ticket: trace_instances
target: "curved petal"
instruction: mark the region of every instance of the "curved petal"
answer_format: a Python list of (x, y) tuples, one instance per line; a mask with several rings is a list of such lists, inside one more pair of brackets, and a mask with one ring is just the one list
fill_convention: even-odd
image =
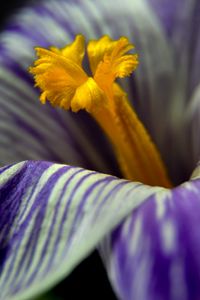
[[(157, 19), (150, 6), (146, 0), (137, 0), (133, 2), (126, 0), (122, 2), (117, 0), (113, 6), (113, 1), (77, 1), (51, 0), (49, 1), (42, 1), (33, 8), (27, 8), (12, 21), (0, 38), (0, 56), (3, 64), (6, 64), (6, 70), (22, 74), (28, 65), (32, 64), (33, 56), (33, 48), (35, 45), (45, 47), (52, 45), (62, 47), (74, 38), (74, 35), (81, 32), (87, 39), (96, 38), (102, 35), (107, 34), (113, 38), (117, 38), (122, 35), (128, 37), (136, 46), (136, 50), (140, 57), (140, 66), (134, 76), (134, 81), (132, 77), (124, 83), (125, 89), (129, 94), (129, 98), (135, 106), (140, 116), (145, 123), (162, 152), (165, 159), (169, 154), (168, 150), (166, 154), (166, 144), (168, 144), (168, 138), (174, 126), (169, 126), (171, 119), (170, 115), (175, 109), (170, 107), (178, 97), (174, 97), (175, 83), (173, 55), (171, 45), (165, 37)], [(80, 126), (69, 117), (65, 112), (66, 123), (63, 128), (68, 130), (76, 126), (81, 132), (77, 136), (79, 137), (84, 135), (84, 141), (92, 143), (91, 147), (97, 150), (91, 140), (86, 139), (86, 134), (82, 134), (82, 122), (78, 121), (81, 125)], [(96, 131), (91, 134), (91, 122), (87, 125), (87, 121), (85, 125), (93, 138), (97, 136)], [(44, 108), (42, 112), (45, 120), (49, 118), (49, 109)], [(97, 147), (106, 155), (104, 149), (106, 149), (105, 143)], [(39, 105), (34, 104), (34, 110), (38, 110)], [(9, 84), (12, 88), (13, 82), (10, 78)], [(105, 164), (109, 165), (109, 159), (107, 159)], [(33, 96), (36, 102), (37, 95)], [(3, 100), (5, 103), (6, 99), (3, 95)], [(24, 102), (23, 96), (20, 100)], [(54, 140), (56, 144), (56, 138), (54, 135)], [(15, 127), (17, 122), (13, 122)], [(113, 170), (113, 165), (109, 168)]]
[(150, 197), (150, 195), (164, 190), (160, 188), (153, 188), (136, 183), (118, 179), (114, 177), (93, 172), (78, 168), (44, 162), (34, 162), (29, 161), (5, 167), (0, 170), (0, 226), (1, 230), (0, 237), (0, 269), (1, 273), (0, 280), (0, 299), (4, 300), (9, 299), (28, 299), (49, 288), (64, 277), (83, 259), (90, 253), (104, 236), (108, 232), (121, 222), (123, 218), (144, 201)]
[[(55, 162), (65, 163), (87, 167), (91, 169), (102, 170), (113, 173), (116, 167), (113, 156), (109, 150), (106, 139), (102, 135), (100, 130), (93, 120), (89, 119), (84, 113), (77, 115), (57, 110), (47, 105), (43, 106), (39, 103), (37, 91), (33, 87), (33, 83), (23, 69), (21, 72), (19, 66), (14, 64), (7, 67), (0, 64), (0, 98), (1, 110), (0, 114), (1, 118), (0, 125), (1, 134), (0, 145), (0, 164), (3, 165), (27, 159), (57, 161)], [(89, 127), (93, 128), (99, 137), (98, 141), (96, 141)]]
[(199, 284), (200, 276), (200, 234), (199, 230), (200, 210), (200, 191), (199, 168), (194, 176), (195, 180), (188, 182), (166, 193), (165, 192), (154, 195), (139, 207), (107, 238), (102, 246), (103, 254), (111, 281), (120, 299), (149, 300), (187, 300), (200, 298), (200, 288)]
[[(133, 3), (127, 0), (122, 3), (117, 0), (114, 6), (112, 1), (103, 2), (87, 0), (79, 1), (49, 0), (51, 1), (41, 1), (33, 8), (28, 8), (17, 15), (7, 27), (7, 29), (0, 37), (1, 86), (2, 109), (8, 103), (12, 102), (5, 92), (9, 92), (23, 104), (19, 106), (24, 118), (28, 117), (27, 112), (23, 108), (26, 99), (24, 95), (19, 93), (24, 87), (23, 83), (15, 80), (18, 75), (26, 85), (29, 81), (29, 92), (33, 84), (27, 76), (26, 71), (27, 66), (31, 64), (33, 59), (33, 49), (35, 45), (47, 47), (53, 44), (60, 48), (73, 39), (75, 34), (82, 32), (88, 38), (95, 38), (104, 34), (109, 34), (114, 38), (123, 35), (128, 36), (135, 44), (140, 57), (140, 65), (134, 77), (124, 83), (125, 87), (129, 94), (129, 98), (133, 103), (162, 153), (164, 159), (175, 182), (180, 182), (185, 179), (185, 159), (188, 160), (188, 144), (188, 136), (183, 140), (182, 133), (185, 129), (185, 105), (199, 81), (199, 44), (198, 31), (193, 29), (198, 27), (198, 1), (181, 1), (181, 9), (179, 9), (180, 1), (170, 1), (150, 0), (137, 0)], [(15, 139), (17, 127), (21, 133), (21, 127), (9, 110), (6, 114), (2, 113), (2, 119), (6, 119), (0, 129), (4, 134), (1, 155), (2, 164), (25, 159), (44, 159), (70, 163), (107, 172), (116, 173), (116, 163), (113, 158), (106, 143), (97, 127), (91, 131), (95, 125), (93, 121), (84, 115), (84, 121), (81, 117), (55, 111), (51, 126), (58, 128), (53, 134), (41, 134), (34, 122), (23, 121), (23, 133), (17, 136), (19, 150), (13, 150), (10, 145)], [(34, 91), (29, 103), (34, 103), (31, 110), (42, 112), (43, 119), (52, 119), (51, 109), (44, 107), (41, 111), (41, 107), (37, 100), (38, 96)], [(45, 139), (44, 148), (50, 148), (48, 153), (36, 139), (36, 135)], [(31, 142), (31, 151), (24, 151), (24, 144), (29, 145)], [(97, 148), (95, 141), (97, 135), (102, 139)], [(9, 113), (9, 129), (4, 127), (7, 122)], [(170, 38), (165, 34), (165, 30), (170, 31)], [(57, 149), (51, 147), (57, 143)], [(17, 84), (19, 91), (15, 94)], [(7, 146), (12, 150), (7, 152)], [(39, 123), (43, 129), (46, 127)], [(85, 145), (81, 150), (81, 144)], [(63, 137), (64, 131), (67, 136)]]
[[(197, 98), (199, 98), (200, 74), (200, 70), (199, 66), (200, 62), (200, 2), (196, 0), (187, 1), (187, 0), (166, 1), (160, 0), (149, 0), (155, 13), (160, 20), (161, 26), (166, 29), (169, 35), (170, 41), (173, 45), (175, 60), (178, 67), (176, 71), (176, 85), (178, 88), (175, 96), (180, 100), (173, 103), (178, 103), (180, 105), (172, 107), (173, 122), (172, 125), (177, 131), (173, 139), (173, 140), (177, 139), (177, 135), (179, 138), (177, 144), (180, 144), (179, 148), (172, 149), (172, 153), (179, 153), (173, 160), (180, 161), (178, 169), (180, 173), (185, 173), (185, 170), (190, 171), (198, 161), (200, 152), (199, 149), (199, 142), (197, 138), (198, 127), (198, 114), (199, 109), (197, 107), (197, 112), (191, 112), (197, 104)], [(182, 123), (181, 126), (177, 124), (177, 118), (182, 119)], [(189, 105), (189, 116), (186, 112), (187, 104)], [(188, 121), (187, 117), (189, 117), (189, 122)], [(174, 140), (172, 144), (175, 144)], [(189, 164), (187, 163), (193, 161)]]

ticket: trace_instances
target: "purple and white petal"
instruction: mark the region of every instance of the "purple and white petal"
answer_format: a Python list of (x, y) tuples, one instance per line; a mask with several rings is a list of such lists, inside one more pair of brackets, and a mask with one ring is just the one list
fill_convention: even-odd
[(183, 16), (184, 7), (188, 1), (186, 0), (175, 0), (177, 1), (169, 0), (149, 0), (148, 2), (150, 3), (156, 16), (158, 17), (164, 30), (169, 36), (170, 38), (174, 33), (174, 29), (177, 25), (177, 23), (181, 20), (181, 16)]
[(181, 180), (185, 180), (198, 161), (200, 153), (199, 140), (197, 137), (198, 128), (199, 110), (196, 103), (199, 102), (200, 70), (199, 66), (200, 62), (200, 5), (199, 1), (175, 0), (177, 1), (157, 0), (150, 0), (155, 16), (160, 22), (160, 27), (164, 28), (163, 32), (167, 32), (169, 42), (172, 46), (174, 58), (174, 62), (177, 67), (175, 71), (174, 82), (175, 87), (170, 109), (171, 121), (170, 127), (173, 128), (168, 139), (166, 139), (166, 147), (171, 144), (171, 150), (172, 155), (165, 161), (170, 164), (170, 161), (177, 162), (171, 164), (171, 173)]
[(149, 0), (151, 6), (153, 11), (154, 17), (160, 21), (160, 26), (163, 30), (163, 32), (168, 34), (169, 41), (173, 46), (173, 48), (176, 60), (176, 65), (180, 67), (176, 69), (176, 76), (178, 80), (182, 80), (183, 85), (181, 86), (185, 96), (182, 102), (188, 101), (190, 97), (193, 90), (199, 82), (200, 72), (198, 67), (199, 63), (200, 39), (199, 23), (200, 21), (200, 4), (198, 0), (186, 1), (188, 0)]
[[(117, 0), (113, 6), (113, 1), (93, 1), (89, 0), (83, 1), (48, 0), (36, 3), (35, 7), (25, 9), (12, 20), (0, 38), (0, 61), (3, 66), (1, 79), (4, 86), (3, 75), (12, 73), (14, 77), (18, 76), (31, 88), (32, 83), (26, 77), (26, 68), (32, 63), (34, 55), (33, 47), (37, 45), (46, 47), (53, 44), (60, 47), (71, 41), (78, 32), (85, 35), (87, 39), (99, 37), (104, 34), (108, 34), (113, 38), (117, 38), (122, 35), (129, 37), (135, 45), (140, 57), (140, 65), (133, 77), (124, 82), (125, 88), (129, 95), (129, 99), (134, 105), (138, 113), (150, 131), (165, 159), (174, 153), (174, 151), (166, 151), (166, 147), (169, 143), (169, 139), (174, 128), (171, 124), (171, 116), (177, 99), (181, 101), (181, 97), (176, 97), (175, 70), (173, 51), (152, 8), (146, 0), (138, 0), (133, 2), (126, 0), (122, 2)], [(100, 136), (102, 135), (92, 128), (91, 121), (81, 121), (81, 117), (72, 117), (67, 113), (56, 111), (52, 126), (57, 123), (59, 118), (64, 119), (61, 131), (68, 132), (70, 139), (62, 139), (62, 133), (54, 130), (55, 134), (52, 133), (55, 144), (64, 144), (59, 146), (59, 153), (46, 154), (45, 149), (38, 149), (42, 154), (36, 153), (35, 157), (48, 160), (55, 156), (54, 161), (63, 161), (99, 170), (107, 171), (105, 165), (109, 166), (109, 172), (115, 169), (114, 164), (110, 164), (110, 152), (105, 156), (106, 142), (104, 141), (95, 147), (92, 137)], [(53, 118), (49, 108), (41, 109), (37, 99), (36, 91), (31, 92), (32, 98), (28, 102), (24, 95), (20, 96), (18, 91), (16, 95), (17, 99), (22, 102), (32, 103), (33, 109), (37, 115), (39, 109), (45, 121)], [(80, 157), (80, 153), (76, 154), (76, 150), (72, 153), (70, 148), (66, 150), (66, 143), (74, 149), (84, 142), (88, 145), (84, 149), (84, 153), (89, 162), (84, 164), (85, 158)], [(95, 166), (95, 159), (86, 156), (91, 152), (96, 153), (101, 161)], [(47, 136), (45, 147), (51, 149), (48, 153), (52, 152), (52, 143)], [(4, 94), (1, 101), (6, 102), (11, 101)], [(29, 124), (38, 134), (37, 124)], [(8, 84), (12, 94), (13, 77)], [(168, 159), (169, 169), (173, 167), (172, 159)], [(71, 132), (77, 132), (75, 139), (71, 137)], [(16, 121), (10, 121), (10, 125), (16, 127)], [(90, 133), (90, 138), (86, 138), (85, 130)], [(65, 157), (66, 151), (71, 157)], [(23, 109), (23, 116), (28, 115)], [(31, 157), (24, 156), (24, 159), (31, 159)], [(20, 90), (24, 87), (18, 84)], [(86, 130), (82, 129), (83, 123)], [(20, 144), (24, 142), (22, 137)], [(179, 118), (174, 118), (180, 122)], [(174, 138), (176, 142), (176, 133)], [(100, 154), (104, 151), (103, 156)]]
[[(27, 71), (23, 70), (17, 65), (13, 63), (8, 68), (3, 62), (0, 66), (0, 101), (1, 109), (0, 114), (1, 118), (0, 125), (1, 130), (0, 149), (0, 162), (1, 166), (18, 161), (27, 160), (46, 160), (77, 165), (107, 172), (113, 173), (115, 168), (114, 158), (109, 151), (109, 146), (105, 147), (107, 143), (101, 132), (95, 123), (84, 114), (75, 115), (68, 112), (62, 112), (47, 105), (43, 106), (39, 103), (38, 96), (38, 91), (33, 87), (33, 83), (28, 76)], [(96, 129), (96, 133), (101, 137), (96, 141), (91, 131), (89, 131), (89, 127)], [(107, 154), (103, 149), (107, 148)], [(98, 150), (102, 148), (102, 153)], [(87, 125), (84, 124), (86, 119)]]
[(106, 264), (109, 276), (114, 288), (120, 299), (149, 300), (188, 300), (192, 299), (197, 300), (200, 298), (200, 235), (199, 227), (200, 213), (200, 170), (198, 167), (193, 175), (193, 179), (189, 182), (183, 184), (170, 191), (153, 195), (144, 203), (136, 209), (133, 212), (111, 235), (107, 237), (102, 245), (102, 255)]
[(188, 149), (189, 147), (189, 153), (185, 154), (184, 159), (186, 168), (192, 172), (200, 158), (200, 142), (199, 138), (200, 126), (200, 83), (194, 90), (189, 103), (185, 111), (185, 116), (186, 116), (184, 132), (187, 137), (185, 144), (183, 144), (184, 149)]
[(28, 299), (40, 293), (54, 285), (65, 276), (83, 259), (91, 252), (107, 233), (115, 227), (135, 208), (154, 194), (164, 190), (160, 188), (154, 188), (140, 184), (118, 179), (118, 178), (78, 168), (45, 162), (34, 162), (29, 161), (5, 167), (0, 170), (0, 226), (1, 230), (0, 237), (0, 299), (4, 300), (9, 299)]

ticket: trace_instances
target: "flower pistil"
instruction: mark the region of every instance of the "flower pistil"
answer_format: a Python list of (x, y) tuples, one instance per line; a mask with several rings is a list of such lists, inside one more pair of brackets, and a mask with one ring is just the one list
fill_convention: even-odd
[(64, 109), (70, 109), (75, 112), (84, 109), (96, 120), (112, 142), (120, 168), (125, 178), (151, 185), (157, 185), (165, 187), (171, 187), (171, 183), (167, 175), (166, 169), (159, 153), (142, 123), (129, 103), (126, 94), (116, 81), (117, 78), (122, 78), (128, 76), (135, 70), (138, 65), (138, 58), (137, 54), (126, 54), (135, 47), (130, 43), (126, 37), (122, 37), (118, 40), (113, 40), (108, 36), (104, 36), (97, 40), (90, 41), (87, 46), (87, 53), (92, 74), (90, 77), (83, 69), (82, 63), (85, 53), (85, 44), (83, 35), (77, 35), (74, 42), (61, 49), (52, 46), (49, 50), (37, 47), (36, 51), (38, 58), (35, 62), (34, 66), (29, 69), (34, 76), (36, 84), (42, 91), (40, 98), (41, 102), (45, 103), (47, 99), (53, 106), (57, 106)]

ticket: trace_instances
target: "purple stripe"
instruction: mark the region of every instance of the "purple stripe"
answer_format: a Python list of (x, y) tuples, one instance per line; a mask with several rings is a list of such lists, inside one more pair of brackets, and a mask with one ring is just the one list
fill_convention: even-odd
[[(5, 225), (12, 224), (18, 212), (19, 207), (23, 197), (26, 190), (26, 180), (24, 180), (24, 175), (25, 173), (30, 176), (32, 171), (34, 174), (34, 170), (29, 171), (28, 165), (26, 162), (25, 165), (12, 177), (2, 186), (1, 185), (0, 192), (0, 228), (4, 228)], [(6, 240), (7, 240), (9, 234), (10, 233), (6, 232), (6, 236), (0, 237), (2, 238)], [(2, 245), (4, 240), (0, 240), (0, 245)], [(14, 186), (14, 189), (10, 188)]]
[[(70, 38), (74, 38), (75, 34), (77, 34), (74, 29), (74, 25), (73, 23), (69, 21), (71, 19), (69, 15), (66, 14), (65, 18), (64, 19), (59, 16), (56, 10), (50, 10), (47, 6), (41, 7), (43, 6), (35, 6), (33, 9), (37, 14), (46, 15), (48, 16), (57, 23), (58, 26), (65, 29), (67, 33), (72, 37)], [(62, 5), (61, 3), (60, 8)]]
[[(4, 254), (8, 255), (12, 249), (12, 244), (9, 235), (9, 229), (12, 230), (12, 225), (18, 213), (20, 206), (21, 202), (26, 191), (27, 185), (27, 180), (30, 185), (33, 184), (34, 177), (37, 173), (36, 164), (28, 161), (22, 168), (14, 177), (7, 181), (5, 185), (1, 187), (0, 194), (0, 216), (1, 214), (0, 223), (0, 228), (4, 228), (4, 226), (8, 226), (8, 230), (6, 230), (6, 235), (1, 237), (0, 246), (1, 250)], [(0, 274), (2, 271), (2, 267), (5, 260), (5, 256), (1, 256), (1, 263)], [(14, 239), (12, 237), (12, 242)]]
[[(8, 89), (10, 91), (11, 89), (13, 93), (12, 97), (11, 95), (7, 95), (6, 92), (1, 90), (1, 94), (5, 95), (7, 97), (11, 98), (13, 103), (19, 105), (19, 101), (16, 99), (22, 99), (21, 104), (22, 105), (24, 100), (25, 101), (30, 102), (31, 106), (28, 105), (24, 106), (23, 107), (23, 111), (24, 109), (27, 113), (31, 114), (32, 110), (32, 106), (33, 107), (38, 103), (36, 102), (37, 96), (31, 97), (24, 93), (22, 88), (14, 86), (13, 85), (11, 80), (9, 83), (1, 77), (1, 84), (3, 87)], [(32, 82), (28, 83), (28, 84), (31, 88), (34, 92), (34, 90), (36, 91), (33, 86), (35, 84)], [(12, 69), (8, 69), (8, 70), (13, 71)], [(37, 95), (39, 96), (39, 91)], [(35, 102), (33, 102), (34, 100), (35, 98)], [(38, 108), (40, 107), (38, 104)], [(17, 77), (17, 74), (13, 74), (16, 75)], [(23, 78), (22, 78), (23, 80), (25, 79)], [(38, 102), (39, 104), (39, 101)]]
[[(117, 164), (114, 157), (108, 149), (107, 142), (106, 138), (102, 134), (102, 132), (94, 121), (87, 114), (82, 112), (77, 114), (73, 114), (69, 112), (66, 112), (66, 118), (68, 114), (76, 121), (85, 132), (84, 135), (90, 136), (90, 142), (93, 142), (92, 148), (94, 146), (94, 142), (96, 139), (97, 134), (99, 138), (99, 144), (106, 145), (103, 147), (102, 145), (102, 152), (101, 156), (106, 158), (111, 170), (114, 170), (110, 173), (117, 175), (119, 175)], [(82, 166), (89, 169), (96, 169), (95, 161), (91, 161), (90, 156), (82, 149), (80, 144), (78, 140), (71, 131), (69, 127), (65, 124), (57, 111), (49, 105), (45, 105), (47, 106), (41, 108), (44, 110), (45, 116), (56, 121), (62, 128), (61, 134), (64, 141), (68, 141), (75, 151), (79, 154), (81, 154)], [(14, 122), (24, 129), (39, 141), (43, 139), (43, 137), (38, 131), (31, 127), (25, 122), (16, 115), (10, 112), (8, 108), (2, 104), (3, 111), (5, 111), (16, 121)], [(44, 157), (40, 151), (41, 156), (40, 159), (52, 160), (58, 162), (62, 162), (55, 152), (49, 147), (47, 141), (45, 144), (45, 152), (48, 152), (48, 157)], [(4, 86), (8, 86), (8, 89), (12, 88), (13, 92), (23, 99), (26, 99), (32, 103), (33, 103), (33, 98), (29, 98), (22, 92), (16, 88), (13, 88), (11, 84), (3, 81)], [(23, 110), (27, 115), (32, 114), (32, 110), (27, 107), (23, 106), (23, 101), (22, 106)], [(15, 105), (19, 105), (19, 102), (16, 101), (15, 98), (9, 96), (9, 97)], [(36, 103), (34, 108), (33, 106), (32, 109), (37, 110)], [(24, 159), (31, 159), (27, 155)], [(91, 134), (91, 129), (92, 127), (94, 130)], [(40, 109), (40, 106), (38, 102), (38, 109)], [(11, 134), (9, 131), (8, 133), (9, 137)], [(8, 96), (5, 94), (6, 98)], [(4, 95), (4, 92), (1, 93)]]
[(14, 166), (16, 164), (11, 164), (4, 167), (1, 167), (0, 170), (0, 175)]
[[(56, 204), (54, 213), (51, 225), (49, 231), (47, 235), (46, 241), (45, 241), (43, 249), (42, 248), (41, 253), (39, 261), (33, 272), (30, 277), (27, 283), (27, 286), (33, 281), (37, 274), (40, 270), (40, 268), (43, 263), (43, 258), (46, 254), (48, 247), (49, 244), (52, 236), (53, 230), (57, 220), (58, 213), (60, 206), (61, 203), (65, 194), (66, 190), (68, 187), (73, 177), (82, 172), (83, 171), (82, 169), (78, 169), (69, 179), (65, 184), (63, 187), (62, 192)], [(52, 255), (52, 259), (49, 260), (53, 263), (53, 257), (55, 253), (53, 250)], [(46, 272), (45, 271), (42, 275), (42, 276), (46, 274)]]
[(105, 204), (110, 198), (110, 197), (115, 195), (118, 190), (123, 186), (129, 184), (129, 182), (123, 181), (121, 182), (115, 186), (112, 190), (109, 191), (107, 195), (106, 195), (101, 203), (97, 206), (96, 211), (92, 220), (93, 220), (94, 224), (95, 222), (95, 221), (99, 214), (102, 208)]
[[(106, 177), (96, 182), (87, 189), (82, 198), (82, 200), (76, 210), (76, 213), (72, 224), (71, 225), (71, 230), (70, 230), (66, 246), (64, 250), (63, 251), (63, 255), (61, 256), (67, 255), (65, 254), (69, 251), (72, 240), (75, 230), (75, 229), (79, 223), (79, 220), (83, 220), (84, 208), (86, 203), (87, 203), (89, 195), (91, 194), (96, 187), (102, 183), (106, 182), (107, 185), (110, 181), (117, 180), (117, 179), (118, 178), (114, 179), (111, 177)], [(95, 203), (98, 199), (99, 198), (95, 197), (95, 202), (93, 201), (92, 205), (96, 204)], [(102, 193), (102, 190), (101, 191)]]
[[(66, 172), (67, 167), (63, 167), (52, 175), (38, 195), (33, 204), (31, 208), (29, 213), (24, 221), (19, 227), (16, 231), (12, 238), (12, 245), (10, 244), (12, 247), (9, 250), (11, 251), (15, 244), (17, 249), (19, 247), (29, 223), (33, 216), (33, 215), (38, 207), (41, 212), (44, 205), (45, 205), (46, 197), (50, 197), (49, 196), (51, 192), (52, 184), (62, 175)], [(16, 250), (14, 255), (5, 279), (3, 284), (7, 281), (12, 271), (18, 251), (17, 252)], [(42, 173), (49, 168), (51, 164), (42, 162), (43, 163), (38, 163), (37, 168), (39, 165), (40, 173), (40, 177), (42, 174), (41, 175), (41, 170), (42, 168)], [(21, 264), (21, 265), (19, 263), (18, 271), (21, 266), (25, 261), (25, 259)], [(23, 260), (26, 255), (26, 250), (23, 257), (22, 258)], [(38, 162), (33, 163), (34, 166)], [(35, 170), (39, 173), (38, 169)], [(27, 251), (29, 250), (26, 245)], [(33, 168), (30, 168), (30, 172), (31, 170)], [(32, 177), (31, 174), (30, 177)], [(29, 244), (30, 240), (28, 243)]]
[[(14, 61), (14, 59), (12, 58), (3, 57), (3, 55), (0, 55), (0, 58), (1, 66), (9, 70), (17, 77), (21, 78), (25, 83), (34, 88), (34, 81), (32, 77), (27, 70), (28, 69), (23, 69), (19, 62)], [(13, 87), (11, 81), (11, 87), (16, 90), (23, 95), (23, 91), (19, 88)], [(9, 85), (1, 76), (1, 83), (5, 86)], [(31, 59), (33, 60), (32, 56)], [(26, 97), (28, 98), (27, 95)]]
[[(14, 277), (13, 281), (11, 283), (12, 289), (12, 293), (13, 295), (18, 292), (27, 280), (27, 271), (31, 267), (37, 247), (37, 244), (40, 236), (39, 232), (40, 233), (46, 210), (48, 203), (47, 201), (42, 204), (42, 208), (39, 209), (35, 218), (34, 224), (31, 233), (30, 231), (30, 236), (28, 241), (25, 247), (24, 252), (19, 263), (18, 262), (18, 267), (16, 272), (20, 277), (22, 273), (23, 274), (20, 280), (19, 280)], [(24, 270), (23, 273), (19, 271), (21, 271), (24, 266)], [(29, 284), (29, 280), (27, 285), (28, 286)], [(52, 182), (54, 181), (52, 177)]]
[[(40, 28), (35, 27), (34, 30), (31, 30), (31, 24), (29, 24), (25, 26), (21, 23), (16, 23), (19, 21), (15, 20), (12, 20), (12, 24), (7, 26), (6, 30), (4, 30), (4, 34), (6, 34), (8, 36), (13, 33), (16, 34), (16, 39), (17, 37), (17, 35), (22, 37), (26, 38), (29, 43), (31, 42), (32, 46), (32, 48), (35, 46), (40, 46), (38, 45), (45, 47), (50, 46), (48, 42), (45, 39), (45, 35), (43, 35), (40, 29)], [(5, 59), (9, 60), (10, 57), (13, 61), (15, 60), (15, 57), (11, 55), (4, 44), (1, 44), (0, 47), (0, 52)], [(31, 54), (29, 57), (30, 60), (31, 56)], [(36, 15), (35, 17), (37, 18), (38, 16)], [(16, 64), (18, 62), (16, 61), (15, 61)]]
[[(53, 119), (59, 121), (56, 123), (59, 123), (62, 127), (66, 129), (66, 131), (62, 130), (63, 140), (68, 140), (71, 142), (70, 143), (77, 153), (80, 153), (80, 146), (76, 140), (75, 141), (74, 136), (63, 122), (59, 116), (55, 109), (54, 109), (48, 105), (48, 106), (45, 113), (48, 113), (48, 118), (50, 119), (52, 114)], [(37, 141), (41, 141), (42, 140), (45, 142), (43, 135), (41, 135), (39, 131), (30, 126), (24, 121), (20, 118), (14, 113), (9, 111), (9, 109), (2, 103), (1, 102), (1, 106), (4, 112), (6, 112), (9, 114), (10, 118), (12, 118), (16, 125), (22, 128), (33, 136)], [(50, 148), (48, 144), (48, 139), (45, 144), (45, 150), (49, 155), (45, 159), (53, 160), (57, 162), (61, 162), (62, 164), (61, 158), (59, 158), (52, 148)], [(87, 155), (83, 150), (81, 153), (81, 157), (85, 164), (85, 167), (95, 168), (94, 163), (93, 165), (89, 159), (88, 153)], [(24, 107), (23, 106), (23, 110), (27, 115), (32, 113), (28, 108)], [(15, 105), (19, 105), (19, 104), (13, 97), (12, 100), (15, 104)], [(12, 132), (8, 132), (8, 136), (12, 137)], [(44, 159), (43, 155), (39, 159)], [(38, 104), (38, 109), (40, 109), (39, 102)], [(13, 134), (13, 138), (15, 138), (15, 134)], [(4, 92), (1, 92), (2, 95), (4, 95)], [(23, 96), (22, 94), (22, 100), (25, 95)], [(26, 99), (29, 101), (32, 99)], [(43, 153), (40, 152), (41, 156)], [(15, 91), (18, 93), (18, 90)], [(31, 145), (32, 149), (34, 148)], [(68, 112), (66, 112), (67, 116)], [(20, 92), (19, 95), (20, 97)], [(5, 133), (5, 128), (4, 131)], [(38, 153), (38, 148), (37, 151)]]
[[(170, 1), (172, 0), (150, 0), (149, 2), (153, 9), (156, 18), (159, 18), (160, 22), (161, 22), (162, 28), (167, 34), (169, 37), (173, 37), (174, 29), (175, 29), (177, 25), (177, 21), (179, 21), (180, 15), (181, 12), (184, 11), (184, 7), (187, 2), (188, 4), (188, 1), (182, 0)], [(183, 27), (184, 31), (185, 27)]]
[[(55, 253), (60, 240), (61, 240), (62, 234), (61, 235), (62, 226), (60, 226), (60, 229), (55, 243), (52, 251), (52, 255), (50, 257), (49, 261), (45, 270), (44, 274), (48, 272), (51, 267), (51, 265), (53, 262), (54, 255)], [(64, 186), (63, 189), (62, 193), (58, 202), (59, 203), (57, 207), (55, 212), (56, 213), (59, 207), (60, 202), (61, 202), (68, 187), (71, 182), (76, 175), (85, 171), (82, 169), (78, 169), (78, 171), (77, 171), (71, 175), (69, 179)], [(61, 222), (61, 224), (65, 222), (64, 221), (67, 216), (68, 211), (70, 203), (69, 204), (69, 200), (66, 205), (65, 212)], [(54, 215), (54, 217), (56, 217), (55, 213)]]
[[(76, 184), (72, 190), (68, 198), (68, 201), (66, 205), (62, 219), (61, 219), (59, 228), (58, 233), (53, 249), (52, 254), (47, 265), (46, 272), (47, 273), (51, 267), (53, 260), (54, 255), (57, 249), (57, 247), (63, 235), (62, 233), (63, 229), (63, 224), (67, 218), (68, 212), (69, 214), (70, 205), (72, 202), (77, 189), (87, 178), (97, 173), (95, 172), (91, 172), (91, 173), (84, 175)], [(70, 181), (75, 177), (76, 173), (72, 175)], [(84, 170), (80, 170), (83, 172), (84, 172)], [(78, 171), (77, 173), (79, 173)], [(67, 186), (66, 187), (67, 189)]]
[[(107, 258), (109, 271), (115, 274), (112, 278), (114, 286), (118, 293), (119, 298), (124, 299), (150, 299), (148, 300), (161, 299), (165, 300), (172, 299), (199, 299), (200, 291), (199, 287), (200, 271), (200, 258), (199, 254), (200, 244), (200, 236), (198, 226), (200, 215), (200, 199), (199, 195), (200, 185), (200, 179), (189, 183), (187, 187), (183, 185), (172, 190), (170, 195), (167, 193), (165, 198), (160, 199), (163, 209), (163, 213), (162, 217), (158, 217), (158, 204), (155, 195), (149, 196), (144, 203), (137, 208), (124, 223), (123, 223), (112, 233), (111, 242), (111, 250)], [(141, 228), (140, 232), (136, 234), (137, 240), (133, 254), (132, 243), (138, 221), (140, 221)]]
[(45, 185), (39, 193), (38, 193), (36, 198), (30, 210), (30, 212), (27, 216), (23, 223), (19, 229), (20, 232), (22, 232), (25, 230), (35, 211), (38, 207), (40, 208), (44, 203), (49, 196), (50, 196), (52, 188), (60, 177), (67, 172), (70, 168), (69, 166), (64, 166), (58, 170), (53, 174), (51, 176), (45, 184)]
[[(27, 209), (32, 197), (39, 182), (41, 178), (41, 170), (38, 168), (36, 168), (36, 172), (34, 173), (35, 175), (35, 181), (33, 185), (32, 183), (32, 188), (30, 192), (29, 191), (29, 196), (25, 204), (24, 203), (24, 207), (20, 214), (20, 219), (24, 219), (24, 217), (26, 213)], [(48, 165), (47, 163), (46, 168), (43, 169), (43, 172), (47, 170), (49, 167), (49, 163)], [(43, 176), (43, 173), (42, 174)]]

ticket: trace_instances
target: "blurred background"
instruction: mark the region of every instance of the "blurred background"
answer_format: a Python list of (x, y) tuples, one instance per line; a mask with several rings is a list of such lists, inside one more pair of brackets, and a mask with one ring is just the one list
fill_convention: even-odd
[(27, 2), (29, 1), (25, 0), (13, 0), (11, 1), (4, 1), (2, 6), (2, 4), (1, 3), (0, 16), (0, 28), (2, 29), (5, 23), (8, 18), (8, 16), (15, 12), (15, 11), (21, 7)]
[[(60, 300), (65, 299), (70, 300), (83, 299), (91, 300), (98, 299), (104, 299), (115, 300), (116, 298), (111, 288), (105, 271), (100, 258), (96, 250), (94, 253), (77, 267), (72, 274), (58, 285), (49, 293), (38, 298), (37, 300)], [(26, 4), (32, 2), (37, 2), (33, 0), (32, 1), (24, 0), (13, 0), (11, 1), (4, 1), (3, 6), (1, 6), (0, 15), (0, 30), (2, 31), (6, 24), (12, 16), (14, 14), (22, 7)]]

